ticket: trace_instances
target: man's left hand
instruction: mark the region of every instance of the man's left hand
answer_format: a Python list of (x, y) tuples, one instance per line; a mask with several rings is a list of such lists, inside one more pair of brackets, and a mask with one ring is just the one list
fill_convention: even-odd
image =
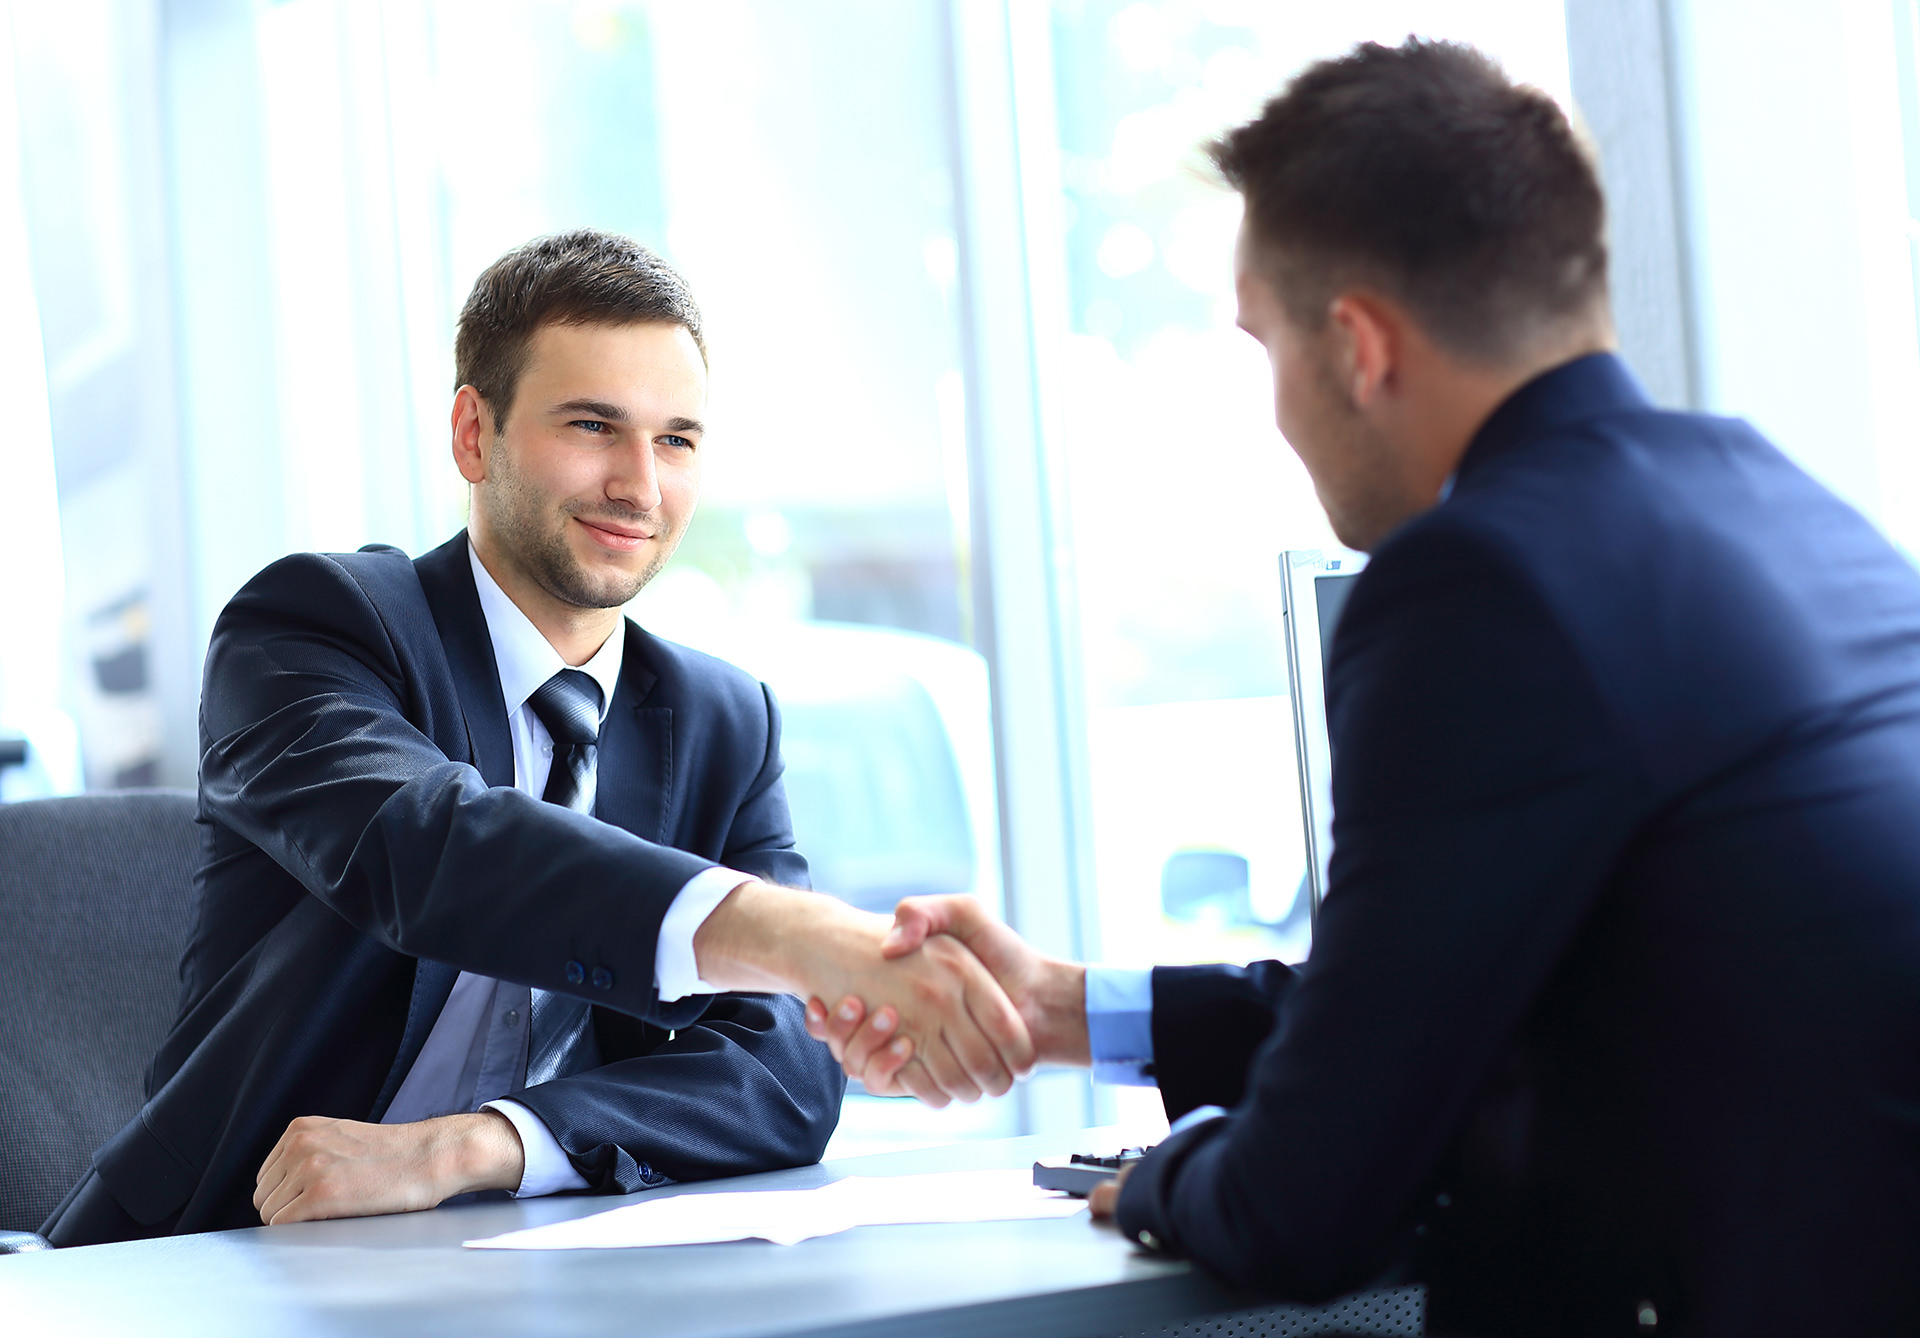
[(1134, 1167), (1125, 1165), (1111, 1181), (1096, 1186), (1089, 1196), (1089, 1212), (1095, 1221), (1111, 1221), (1115, 1215), (1120, 1191)]
[(495, 1111), (484, 1111), (403, 1124), (387, 1125), (311, 1116), (294, 1119), (258, 1171), (254, 1205), (266, 1225), (318, 1219), (361, 1216), (426, 1209), (460, 1193), (489, 1188), (517, 1189), (524, 1171), (524, 1154), (513, 1123)]

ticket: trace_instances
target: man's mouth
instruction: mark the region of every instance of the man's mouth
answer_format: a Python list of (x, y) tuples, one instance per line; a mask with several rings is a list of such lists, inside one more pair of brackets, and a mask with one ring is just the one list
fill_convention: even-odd
[(596, 542), (612, 550), (623, 552), (635, 551), (654, 537), (651, 531), (643, 528), (604, 520), (587, 520), (578, 516), (574, 517)]

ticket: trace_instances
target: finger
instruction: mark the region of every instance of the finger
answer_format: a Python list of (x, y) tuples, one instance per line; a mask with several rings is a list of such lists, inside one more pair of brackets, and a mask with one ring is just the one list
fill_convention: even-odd
[(894, 923), (882, 945), (882, 956), (889, 958), (903, 956), (917, 948), (930, 936), (944, 933), (965, 941), (984, 929), (993, 927), (999, 924), (974, 897), (958, 894), (943, 894), (902, 899), (896, 906)]
[(1118, 1194), (1118, 1185), (1114, 1182), (1100, 1184), (1095, 1187), (1089, 1197), (1089, 1210), (1094, 1220), (1107, 1220), (1113, 1217), (1117, 1206)]
[(882, 957), (890, 959), (903, 956), (919, 948), (927, 937), (940, 931), (937, 926), (935, 910), (927, 904), (934, 898), (910, 898), (901, 900), (896, 907), (894, 923), (882, 943)]
[(924, 1104), (935, 1109), (941, 1109), (948, 1105), (951, 1098), (928, 1070), (925, 1064), (916, 1059), (901, 1069), (899, 1079), (901, 1086)]
[(964, 994), (968, 1015), (995, 1053), (997, 1062), (1004, 1064), (1010, 1086), (1012, 1079), (1030, 1072), (1037, 1058), (1036, 1048), (1025, 1022), (996, 979), (976, 962), (974, 970), (966, 972)]
[(913, 1038), (901, 1036), (875, 1051), (859, 1074), (862, 1084), (870, 1091), (888, 1095), (905, 1093), (906, 1089), (898, 1082), (898, 1075), (912, 1057), (914, 1049)]
[(257, 1179), (256, 1188), (252, 1198), (253, 1205), (256, 1211), (263, 1211), (265, 1204), (278, 1188), (285, 1178), (283, 1170), (276, 1161), (269, 1167), (263, 1167), (262, 1171)]
[[(930, 1006), (930, 1021), (922, 1022), (919, 1053), (943, 1088), (958, 1100), (971, 1101), (983, 1090), (1005, 1090), (1013, 1082), (992, 1043), (969, 1014), (969, 993), (978, 992), (984, 1000), (1000, 994), (999, 988), (974, 955), (955, 940), (944, 936), (927, 942), (918, 962), (934, 970), (938, 984), (925, 1000)], [(945, 1044), (934, 1048), (926, 1029), (936, 1028)]]
[(840, 999), (827, 1018), (830, 1043), (837, 1043), (843, 1050), (866, 1016), (866, 1005), (863, 999), (855, 995), (847, 995)]
[[(981, 1085), (975, 1081), (966, 1061), (954, 1045), (952, 1029), (947, 1029), (939, 1037), (938, 1050), (944, 1050), (948, 1062), (934, 1065), (949, 1096), (963, 1104), (971, 1104), (979, 1099), (983, 1092)], [(931, 1041), (927, 1049), (935, 1049)]]
[(916, 949), (928, 938), (944, 932), (962, 938), (993, 922), (974, 898), (956, 893), (905, 898), (896, 905), (895, 920), (882, 944), (882, 957), (894, 958), (906, 955)]
[[(964, 1068), (944, 1041), (937, 1024), (915, 1038), (915, 1050), (912, 1067), (923, 1071), (926, 1078), (950, 1099), (970, 1100), (977, 1098), (978, 1089), (967, 1076)], [(916, 1088), (915, 1095), (923, 1095)]]
[(1035, 1050), (1025, 1024), (999, 984), (971, 952), (961, 948), (951, 954), (950, 964), (960, 977), (965, 1016), (950, 1021), (947, 1034), (969, 1074), (981, 1088), (999, 1096), (1011, 1087), (1015, 1077), (1031, 1068)]
[[(809, 1000), (806, 1010), (806, 1028), (810, 1036), (826, 1044), (836, 1061), (845, 1064), (845, 1043), (864, 1008), (863, 1001), (850, 996), (842, 999), (836, 1010), (830, 1013), (823, 1001), (815, 998)], [(852, 1010), (853, 1023), (846, 1021), (844, 1015)]]
[(961, 1018), (944, 1029), (942, 1038), (975, 1092), (976, 1096), (964, 1096), (956, 1092), (956, 1099), (971, 1101), (984, 1094), (1001, 1095), (1012, 1086), (1013, 1079), (986, 1038), (968, 1018)]
[(275, 1225), (285, 1220), (295, 1220), (285, 1216), (288, 1208), (296, 1199), (302, 1197), (307, 1177), (297, 1165), (274, 1188), (266, 1197), (259, 1209), (262, 1221), (268, 1225)]
[(875, 1052), (885, 1047), (896, 1035), (898, 1023), (898, 1014), (892, 1005), (884, 1005), (845, 1043), (842, 1063), (849, 1073), (859, 1073), (865, 1070)]
[(312, 1192), (303, 1192), (290, 1200), (275, 1213), (267, 1224), (276, 1226), (305, 1221), (324, 1220), (338, 1215), (328, 1210), (324, 1199)]
[(275, 1187), (284, 1179), (289, 1162), (287, 1155), (287, 1135), (283, 1134), (268, 1155), (256, 1175), (256, 1188), (253, 1198), (254, 1207), (259, 1210)]
[(288, 1139), (293, 1130), (290, 1125), (269, 1152), (256, 1175), (256, 1182), (258, 1183), (274, 1172), (287, 1153)]

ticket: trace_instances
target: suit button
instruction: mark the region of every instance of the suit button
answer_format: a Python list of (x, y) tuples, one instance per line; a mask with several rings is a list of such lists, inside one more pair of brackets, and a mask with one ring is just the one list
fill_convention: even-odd
[(583, 964), (577, 961), (569, 961), (565, 967), (564, 975), (567, 983), (576, 985), (585, 982), (586, 974)]
[(1143, 1248), (1156, 1251), (1160, 1249), (1160, 1243), (1156, 1235), (1150, 1231), (1143, 1229), (1137, 1233), (1136, 1239)]
[(595, 967), (591, 976), (591, 983), (596, 989), (609, 990), (613, 987), (614, 981), (613, 973), (605, 967)]

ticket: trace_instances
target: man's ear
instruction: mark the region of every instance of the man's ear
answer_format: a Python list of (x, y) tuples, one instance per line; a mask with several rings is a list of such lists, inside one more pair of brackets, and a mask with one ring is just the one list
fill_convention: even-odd
[(471, 385), (462, 385), (457, 392), (451, 412), (452, 454), (461, 476), (472, 485), (481, 482), (487, 477), (487, 450), (492, 434), (492, 414), (486, 402)]
[(1365, 408), (1392, 380), (1399, 362), (1401, 333), (1395, 311), (1367, 292), (1348, 292), (1335, 297), (1329, 305), (1328, 316), (1340, 354), (1339, 370), (1345, 377), (1345, 387), (1356, 407)]

